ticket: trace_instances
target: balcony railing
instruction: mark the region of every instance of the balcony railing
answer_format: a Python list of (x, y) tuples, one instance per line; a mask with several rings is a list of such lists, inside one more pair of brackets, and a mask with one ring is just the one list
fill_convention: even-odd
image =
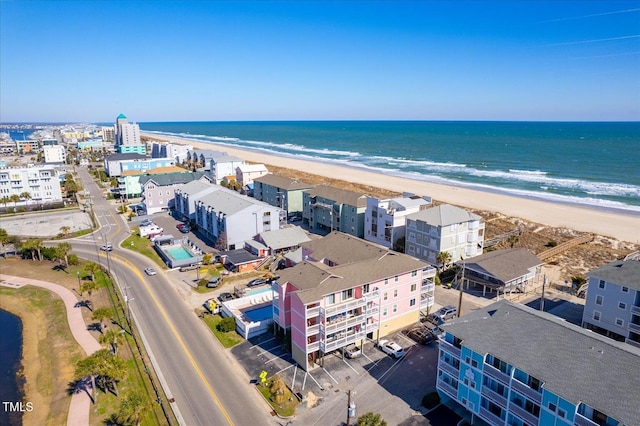
[(578, 426), (598, 426), (598, 424), (588, 419), (582, 415), (576, 412), (574, 420), (574, 424)]
[(316, 307), (307, 308), (306, 313), (307, 318), (313, 318), (318, 316), (320, 312), (320, 306), (316, 306)]
[(640, 348), (640, 342), (635, 341), (630, 339), (626, 339), (626, 343), (627, 343), (638, 348)]
[(454, 387), (447, 383), (441, 380), (437, 380), (437, 388), (445, 393), (455, 400), (457, 400), (457, 391)]
[(502, 419), (498, 416), (492, 413), (484, 407), (480, 407), (479, 413), (480, 417), (491, 424), (498, 425), (504, 424), (504, 420)]
[(434, 291), (435, 289), (435, 285), (432, 281), (428, 280), (424, 280), (421, 286), (421, 293), (430, 292)]
[(374, 305), (374, 306), (367, 308), (366, 313), (365, 311), (365, 316), (368, 318), (372, 316), (376, 315), (379, 313), (379, 309), (377, 305)]
[(537, 425), (539, 422), (539, 418), (530, 413), (521, 407), (514, 403), (510, 403), (509, 410), (518, 417), (524, 421), (528, 424)]
[(344, 313), (351, 310), (366, 306), (367, 301), (364, 297), (359, 299), (355, 299), (348, 302), (339, 304), (326, 308), (320, 310), (321, 315), (326, 318), (335, 315)]
[(320, 341), (317, 341), (307, 344), (307, 353), (310, 353), (318, 350), (320, 346)]
[(459, 376), (459, 369), (450, 364), (446, 362), (441, 360), (438, 364), (438, 367), (444, 371), (451, 376), (458, 378)]
[(326, 353), (345, 346), (349, 344), (354, 343), (365, 338), (367, 332), (363, 331), (346, 334), (333, 338), (329, 340), (320, 341), (319, 349)]
[(627, 325), (628, 330), (640, 333), (640, 325), (639, 325), (629, 322)]
[(309, 336), (314, 335), (319, 333), (320, 329), (320, 324), (313, 324), (315, 325), (308, 326), (306, 331), (306, 335)]
[(630, 312), (633, 314), (640, 315), (640, 306), (632, 305), (630, 308)]
[(448, 342), (445, 340), (440, 340), (440, 344), (439, 345), (440, 349), (454, 356), (459, 359), (460, 357), (461, 349), (456, 347), (452, 344)]
[(483, 385), (481, 393), (486, 397), (486, 398), (506, 409), (507, 405), (507, 401), (506, 397), (494, 391), (488, 387)]
[(375, 300), (379, 299), (380, 295), (380, 290), (373, 290), (363, 295), (365, 299), (369, 300), (367, 301)]
[(420, 308), (423, 309), (434, 305), (435, 301), (434, 297), (423, 297), (425, 298), (421, 298), (420, 304)]
[(486, 375), (499, 381), (504, 384), (508, 386), (510, 383), (510, 376), (502, 372), (489, 364), (485, 363), (483, 370)]
[(320, 329), (325, 335), (335, 333), (355, 326), (360, 325), (364, 326), (366, 322), (366, 317), (363, 315), (354, 316), (334, 321), (324, 324), (320, 324)]
[(542, 395), (538, 392), (526, 385), (516, 379), (511, 381), (511, 385), (512, 389), (518, 392), (536, 403), (540, 404), (542, 400)]

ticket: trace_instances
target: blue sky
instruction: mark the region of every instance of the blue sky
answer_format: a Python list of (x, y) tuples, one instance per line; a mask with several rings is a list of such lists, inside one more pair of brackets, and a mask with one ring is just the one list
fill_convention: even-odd
[(1, 1), (0, 9), (0, 121), (111, 122), (122, 111), (133, 121), (258, 120), (562, 120), (595, 121), (640, 119), (640, 1), (479, 1), (352, 2), (76, 1)]

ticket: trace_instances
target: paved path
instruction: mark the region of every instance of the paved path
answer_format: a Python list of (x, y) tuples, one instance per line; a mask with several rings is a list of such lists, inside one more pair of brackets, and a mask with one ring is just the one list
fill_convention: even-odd
[[(76, 307), (78, 300), (73, 292), (62, 286), (49, 282), (18, 277), (0, 274), (0, 285), (16, 288), (26, 285), (30, 285), (43, 288), (56, 293), (63, 301), (65, 305), (69, 327), (75, 339), (88, 356), (102, 348), (98, 342), (87, 329), (87, 327), (82, 317), (81, 308)], [(67, 426), (84, 426), (89, 424), (89, 418), (91, 406), (91, 401), (88, 393), (84, 392), (77, 392), (72, 395), (70, 404), (67, 422)]]

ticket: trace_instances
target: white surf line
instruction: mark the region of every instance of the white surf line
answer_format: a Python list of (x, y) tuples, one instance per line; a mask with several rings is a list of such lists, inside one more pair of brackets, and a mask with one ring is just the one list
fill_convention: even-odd
[(340, 384), (339, 383), (323, 366), (322, 369), (336, 384)]
[(354, 368), (344, 359), (343, 358), (343, 362), (350, 368), (358, 375), (360, 375), (360, 373)]

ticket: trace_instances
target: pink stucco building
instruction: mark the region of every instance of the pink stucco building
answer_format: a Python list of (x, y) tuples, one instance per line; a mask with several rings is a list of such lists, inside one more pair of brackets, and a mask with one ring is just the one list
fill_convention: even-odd
[(377, 339), (419, 320), (420, 309), (433, 303), (435, 269), (416, 259), (344, 233), (334, 232), (323, 238), (302, 244), (302, 261), (293, 267), (281, 271), (279, 279), (273, 283), (274, 296), (273, 303), (275, 324), (281, 331), (290, 334), (293, 359), (305, 370), (313, 369), (314, 364), (321, 363), (323, 355), (353, 343), (361, 344), (364, 338)]

